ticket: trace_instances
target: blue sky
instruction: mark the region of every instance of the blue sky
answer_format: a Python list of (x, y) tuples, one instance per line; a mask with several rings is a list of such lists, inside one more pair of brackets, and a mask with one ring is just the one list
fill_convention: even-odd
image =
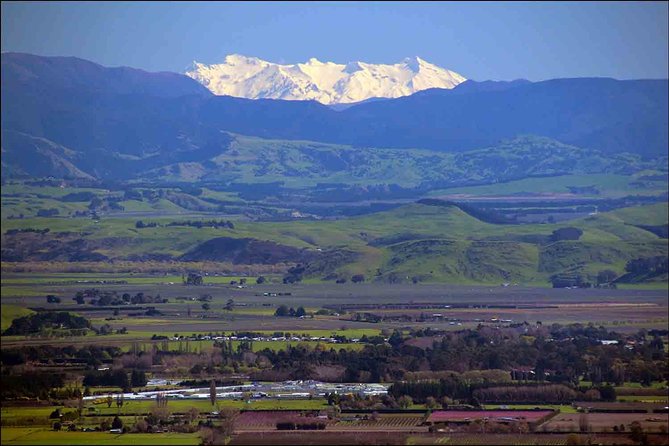
[(193, 60), (206, 63), (220, 62), (226, 54), (237, 53), (283, 63), (303, 62), (311, 57), (342, 63), (355, 60), (377, 63), (395, 63), (408, 56), (417, 56), (476, 80), (541, 79), (592, 76), (626, 79), (668, 78), (668, 2), (484, 3), (472, 2), (295, 2), (14, 2), (2, 1), (2, 51), (18, 51), (44, 55), (78, 56), (108, 66), (125, 65), (152, 71), (184, 71)]

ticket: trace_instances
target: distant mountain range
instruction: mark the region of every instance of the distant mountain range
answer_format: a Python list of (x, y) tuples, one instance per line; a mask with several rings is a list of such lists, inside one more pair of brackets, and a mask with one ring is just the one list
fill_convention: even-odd
[[(191, 163), (186, 175), (178, 173), (176, 177), (225, 177), (226, 169), (258, 171), (247, 181), (263, 181), (262, 169), (238, 167), (244, 162), (230, 153), (238, 134), (276, 140), (292, 140), (290, 147), (306, 154), (312, 142), (347, 145), (346, 153), (368, 153), (370, 148), (425, 149), (437, 152), (457, 152), (498, 146), (501, 140), (511, 140), (521, 135), (535, 135), (548, 138), (579, 148), (579, 160), (589, 151), (598, 159), (625, 151), (646, 159), (666, 156), (669, 145), (668, 80), (559, 79), (541, 82), (477, 82), (468, 80), (451, 89), (428, 89), (406, 97), (367, 102), (339, 111), (314, 101), (255, 100), (215, 95), (190, 77), (174, 73), (151, 73), (130, 68), (107, 68), (78, 58), (37, 56), (18, 53), (2, 53), (2, 178), (19, 175), (88, 176), (103, 178), (132, 178), (149, 173), (158, 182), (162, 171), (172, 177), (174, 171), (160, 169)], [(280, 147), (280, 142), (267, 142), (266, 147)], [(255, 141), (252, 145), (259, 151), (264, 145)], [(327, 168), (327, 155), (318, 154)], [(383, 151), (375, 151), (373, 157), (381, 156)]]
[(450, 89), (465, 81), (464, 77), (454, 72), (429, 63), (417, 57), (407, 58), (396, 64), (373, 64), (362, 62), (353, 62), (346, 64), (338, 64), (331, 62), (322, 62), (315, 58), (303, 63), (284, 65), (269, 62), (253, 57), (238, 55), (230, 55), (225, 58), (223, 63), (208, 65), (194, 62), (191, 70), (187, 71), (186, 75), (198, 81), (215, 94), (254, 99), (312, 100), (325, 104), (357, 103), (372, 98), (394, 98), (411, 95), (416, 92), (432, 88)]

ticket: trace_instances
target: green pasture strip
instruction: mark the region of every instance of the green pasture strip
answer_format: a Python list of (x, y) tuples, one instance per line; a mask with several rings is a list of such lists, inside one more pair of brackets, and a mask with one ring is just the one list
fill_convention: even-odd
[[(618, 390), (625, 388), (642, 389), (652, 388), (659, 389), (667, 389), (669, 386), (669, 381), (652, 381), (650, 386), (645, 386), (641, 383), (635, 382), (626, 382), (621, 386), (615, 386), (615, 389)], [(582, 384), (592, 384), (588, 381), (581, 381)]]
[[(176, 285), (182, 285), (182, 275), (176, 275), (137, 276), (118, 273), (90, 273), (72, 274), (66, 273), (62, 274), (38, 275), (23, 275), (16, 277), (2, 278), (2, 286), (15, 285), (69, 284), (74, 281), (91, 281), (87, 283), (72, 284), (74, 285), (89, 285), (94, 286), (105, 285), (94, 282), (99, 281), (124, 281), (130, 284), (166, 284), (171, 282)], [(228, 284), (232, 281), (238, 282), (242, 279), (247, 279), (247, 285), (255, 285), (256, 276), (204, 276), (204, 283)], [(185, 289), (192, 290), (192, 288), (183, 288)], [(267, 278), (272, 276), (264, 276)]]
[(25, 428), (3, 427), (1, 433), (2, 445), (42, 445), (46, 444), (53, 445), (129, 445), (198, 445), (201, 441), (197, 433), (190, 434), (174, 433), (148, 434), (113, 434), (105, 432), (72, 432), (62, 431), (56, 432), (52, 430), (40, 428)]
[(29, 315), (35, 313), (27, 308), (15, 305), (1, 305), (0, 311), (1, 315), (0, 329), (3, 331), (10, 327), (13, 320), (21, 317)]
[(582, 175), (567, 175), (552, 177), (548, 181), (544, 178), (531, 178), (488, 185), (452, 188), (432, 191), (428, 194), (432, 196), (458, 194), (467, 194), (479, 196), (494, 196), (525, 193), (531, 194), (542, 193), (570, 193), (569, 186), (581, 187), (594, 186), (602, 192), (595, 197), (607, 196), (611, 197), (625, 195), (633, 192), (637, 194), (652, 194), (661, 193), (666, 186), (666, 182), (644, 188), (640, 188), (634, 184), (636, 179), (632, 176), (609, 174), (586, 174)]
[(502, 406), (509, 409), (516, 410), (529, 410), (537, 408), (544, 409), (554, 410), (558, 410), (562, 413), (578, 413), (576, 409), (570, 405), (558, 405), (542, 404), (538, 405), (522, 404), (512, 404), (508, 405), (485, 405), (482, 407), (486, 410), (497, 410), (502, 409)]
[(649, 282), (647, 283), (629, 284), (625, 284), (621, 283), (616, 285), (618, 289), (629, 290), (669, 290), (669, 282)]
[[(193, 408), (198, 409), (202, 413), (208, 413), (226, 408), (244, 410), (316, 410), (328, 408), (326, 399), (320, 398), (314, 399), (292, 400), (269, 399), (244, 401), (240, 400), (217, 400), (213, 406), (209, 399), (168, 399), (167, 408), (171, 413), (184, 413)], [(97, 400), (86, 400), (82, 418), (84, 424), (97, 424), (96, 417), (113, 417), (117, 415), (125, 417), (147, 415), (157, 403), (153, 400), (125, 400), (124, 405), (119, 409), (116, 405), (115, 399), (109, 408), (106, 402), (106, 395), (100, 395)], [(13, 420), (30, 419), (30, 424), (50, 425), (57, 420), (49, 420), (49, 415), (58, 408), (63, 412), (75, 411), (77, 409), (60, 406), (20, 407), (7, 406), (2, 408), (2, 419), (11, 424)], [(203, 392), (208, 393), (208, 386), (203, 386)]]
[[(311, 400), (280, 400), (276, 399), (256, 400), (251, 400), (250, 404), (245, 401), (240, 400), (218, 399), (213, 407), (209, 399), (168, 399), (167, 409), (173, 412), (185, 412), (192, 408), (196, 408), (203, 413), (207, 413), (218, 410), (222, 408), (229, 408), (250, 410), (289, 409), (305, 409), (303, 410), (326, 408), (327, 404), (326, 400), (319, 398), (315, 398)], [(140, 415), (147, 414), (157, 404), (152, 400), (126, 400), (124, 406), (120, 409), (120, 415)], [(95, 414), (103, 416), (113, 416), (119, 413), (119, 411), (114, 402), (111, 407), (107, 407), (106, 401), (100, 404), (89, 404), (88, 407), (96, 407)], [(209, 392), (208, 386), (203, 386), (203, 393)], [(100, 396), (100, 400), (104, 400), (106, 396)]]
[(669, 404), (669, 397), (666, 395), (649, 395), (651, 396), (646, 395), (642, 396), (626, 395), (617, 396), (617, 400), (621, 402), (631, 402), (654, 403), (660, 403)]
[[(337, 344), (328, 343), (317, 341), (245, 341), (252, 343), (252, 352), (258, 352), (267, 349), (274, 351), (285, 350), (290, 346), (294, 347), (303, 346), (311, 349), (316, 348), (319, 344), (326, 350), (334, 349), (337, 351), (341, 349), (356, 351), (362, 350), (366, 344), (357, 343)], [(210, 340), (180, 341), (164, 341), (158, 340), (153, 343), (149, 343), (139, 342), (138, 349), (146, 351), (150, 351), (154, 344), (162, 350), (164, 342), (167, 342), (168, 350), (195, 353), (212, 351), (214, 342)], [(236, 349), (244, 341), (232, 340), (233, 349)], [(135, 348), (131, 345), (124, 345), (121, 350), (128, 352)]]

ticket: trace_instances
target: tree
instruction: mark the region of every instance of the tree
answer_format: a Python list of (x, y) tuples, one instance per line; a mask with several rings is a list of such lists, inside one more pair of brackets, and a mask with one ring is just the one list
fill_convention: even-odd
[(451, 398), (447, 396), (443, 396), (441, 400), (442, 407), (443, 409), (447, 409), (449, 405), (451, 405), (454, 403), (452, 399)]
[(118, 414), (117, 416), (115, 416), (111, 424), (112, 429), (122, 429), (123, 427), (123, 421), (119, 418)]
[(389, 342), (391, 346), (396, 347), (400, 345), (403, 341), (402, 335), (400, 331), (398, 330), (394, 330), (388, 341)]
[(56, 431), (60, 431), (62, 427), (62, 426), (61, 422), (55, 422), (53, 425), (53, 430)]
[(360, 274), (356, 274), (358, 275), (354, 275), (350, 278), (353, 283), (358, 283), (366, 281), (364, 275)]
[(203, 303), (201, 307), (202, 307), (203, 310), (208, 311), (210, 310), (211, 306), (210, 304), (205, 302), (206, 303)]
[(164, 423), (169, 419), (170, 415), (170, 411), (166, 406), (162, 405), (154, 405), (150, 410), (149, 417), (148, 415), (147, 420), (151, 425)]
[(161, 393), (156, 394), (156, 407), (161, 408), (166, 408), (167, 404), (167, 398), (165, 394), (161, 392)]
[(402, 409), (406, 409), (413, 405), (413, 400), (410, 396), (406, 395), (402, 395), (398, 400), (398, 404)]
[(326, 396), (328, 403), (329, 406), (338, 405), (340, 402), (340, 398), (339, 394), (338, 394), (334, 392), (327, 394)]
[(232, 299), (228, 299), (228, 300), (224, 308), (224, 309), (228, 311), (232, 311), (234, 308), (234, 300)]
[(306, 311), (305, 311), (304, 307), (301, 306), (296, 310), (295, 315), (297, 317), (301, 317), (306, 315)]
[(285, 305), (280, 305), (275, 312), (275, 314), (274, 315), (278, 317), (284, 317), (289, 315), (289, 310), (287, 306)]
[(607, 270), (603, 270), (597, 273), (597, 282), (599, 285), (613, 282), (616, 278), (617, 276), (616, 272), (608, 269)]
[(199, 416), (200, 413), (198, 409), (194, 407), (190, 407), (186, 413), (186, 417), (187, 421), (192, 422), (196, 420)]
[(591, 427), (589, 421), (589, 416), (587, 412), (586, 412), (579, 414), (579, 428), (580, 432), (585, 433), (590, 431)]
[(83, 305), (85, 302), (83, 292), (79, 291), (79, 293), (78, 291), (73, 299), (78, 305)]
[(198, 286), (203, 284), (203, 276), (200, 274), (194, 273), (190, 272), (192, 273), (188, 273), (185, 284), (188, 285), (198, 285)]
[(215, 380), (211, 380), (210, 385), (210, 401), (213, 407), (215, 405), (217, 396), (216, 391), (216, 385)]
[(629, 438), (633, 441), (640, 444), (648, 444), (648, 438), (647, 434), (645, 434), (641, 425), (639, 421), (635, 421), (630, 424), (630, 433)]
[(554, 231), (551, 236), (551, 241), (558, 242), (556, 241), (571, 240), (578, 240), (583, 233), (580, 229), (573, 227), (566, 227), (564, 228), (560, 228)]
[(134, 369), (131, 373), (131, 386), (134, 387), (142, 387), (146, 385), (148, 381), (146, 377), (146, 375), (144, 371)]
[(47, 303), (61, 303), (61, 298), (54, 295), (47, 295), (46, 297)]
[(263, 276), (258, 276), (256, 280), (256, 284), (262, 284), (266, 282), (266, 278)]
[(435, 398), (430, 396), (431, 397), (427, 397), (426, 400), (425, 405), (426, 409), (434, 409), (438, 407), (439, 407), (439, 405), (436, 400)]
[(220, 434), (227, 440), (234, 432), (236, 421), (239, 415), (239, 410), (230, 408), (225, 408), (227, 409), (223, 409), (219, 412), (220, 424)]

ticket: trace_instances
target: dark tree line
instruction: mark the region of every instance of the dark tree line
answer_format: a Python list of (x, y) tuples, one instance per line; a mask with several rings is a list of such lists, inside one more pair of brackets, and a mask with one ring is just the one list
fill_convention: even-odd
[(112, 359), (122, 355), (123, 353), (119, 347), (91, 345), (78, 348), (74, 346), (66, 346), (60, 347), (48, 345), (41, 345), (37, 346), (30, 346), (15, 348), (9, 348), (0, 350), (0, 361), (3, 366), (7, 366), (20, 365), (29, 362), (49, 362), (53, 363), (64, 362), (82, 362), (92, 367), (96, 367), (100, 365), (104, 359)]
[[(173, 221), (163, 225), (169, 227), (179, 226), (201, 228), (223, 228), (234, 229), (234, 224), (228, 220), (210, 220), (206, 221), (196, 220), (194, 221), (188, 220), (182, 221)], [(139, 219), (135, 224), (135, 228), (139, 229), (163, 226), (156, 222), (150, 222), (146, 223)]]
[(274, 314), (277, 317), (301, 317), (306, 316), (306, 312), (303, 306), (299, 306), (296, 311), (293, 307), (288, 308), (286, 305), (280, 305), (277, 309)]
[(50, 393), (53, 388), (59, 388), (64, 386), (64, 377), (62, 374), (49, 372), (28, 372), (21, 374), (2, 374), (2, 385), (0, 391), (3, 400), (24, 397), (47, 399)]
[(169, 299), (163, 298), (159, 295), (153, 296), (139, 292), (133, 295), (129, 293), (124, 293), (120, 295), (115, 291), (103, 291), (96, 288), (77, 291), (73, 299), (77, 304), (82, 305), (86, 303), (84, 299), (90, 299), (88, 303), (92, 305), (101, 306), (115, 306), (119, 305), (157, 303), (167, 303)]
[(86, 373), (82, 384), (89, 387), (100, 386), (113, 386), (122, 388), (124, 391), (128, 391), (133, 387), (142, 387), (146, 385), (148, 381), (144, 371), (133, 369), (129, 379), (127, 372), (121, 369), (110, 371), (112, 370), (103, 371), (94, 371)]

